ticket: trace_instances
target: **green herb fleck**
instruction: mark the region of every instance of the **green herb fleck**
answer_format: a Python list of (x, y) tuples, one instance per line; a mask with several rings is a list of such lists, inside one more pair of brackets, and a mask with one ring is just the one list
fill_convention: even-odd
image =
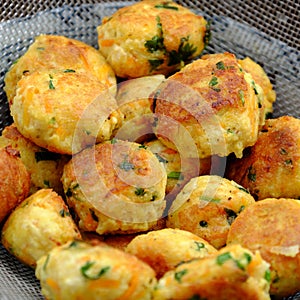
[(50, 186), (50, 181), (48, 180), (44, 180), (43, 183), (45, 187), (49, 188)]
[(222, 265), (228, 260), (232, 259), (232, 257), (230, 253), (228, 252), (226, 252), (218, 256), (216, 260), (217, 264), (221, 266)]
[(264, 278), (269, 284), (271, 281), (271, 273), (269, 269), (268, 268), (265, 272), (264, 277)]
[(205, 49), (208, 45), (210, 41), (212, 36), (211, 27), (211, 21), (209, 20), (206, 25), (206, 29), (204, 39), (203, 38), (204, 45), (204, 47)]
[(183, 178), (183, 174), (182, 176), (181, 172), (175, 171), (173, 171), (167, 174), (167, 176), (168, 179), (173, 179), (182, 180)]
[(209, 202), (218, 203), (220, 202), (220, 199), (213, 198), (203, 195), (202, 194), (199, 198), (200, 200)]
[(205, 244), (201, 242), (196, 241), (194, 242), (196, 245), (196, 251), (202, 251), (200, 250), (205, 248)]
[(73, 241), (69, 244), (68, 248), (76, 248), (78, 245), (79, 244), (78, 241), (75, 240)]
[(184, 275), (187, 274), (188, 270), (187, 269), (183, 269), (183, 270), (176, 272), (175, 271), (174, 277), (176, 281), (180, 283), (182, 282), (181, 280)]
[(237, 216), (236, 212), (232, 210), (225, 207), (224, 210), (227, 216), (227, 221), (229, 225), (231, 225)]
[(72, 69), (66, 69), (62, 72), (67, 73), (75, 73), (76, 71)]
[(43, 270), (46, 271), (47, 266), (49, 262), (50, 256), (50, 254), (48, 254), (45, 261), (43, 265)]
[(244, 207), (246, 206), (242, 205), (239, 210), (238, 213), (240, 213), (246, 208)]
[(248, 190), (242, 186), (236, 183), (233, 184), (240, 190), (248, 194), (250, 194)]
[(252, 259), (251, 255), (247, 254), (249, 253), (244, 253), (242, 258), (239, 260), (234, 260), (239, 269), (244, 270), (245, 270), (246, 266), (250, 263)]
[(63, 209), (59, 211), (60, 216), (64, 218), (65, 217), (69, 217), (70, 215), (70, 213), (64, 209)]
[(49, 84), (49, 89), (54, 90), (55, 88), (55, 87), (53, 83), (53, 77), (50, 73), (49, 75), (49, 79), (50, 77)]
[(56, 123), (56, 118), (54, 117), (52, 117), (49, 122), (50, 125), (55, 125)]
[(146, 48), (148, 52), (152, 53), (156, 51), (164, 51), (165, 53), (164, 36), (163, 38), (162, 24), (158, 15), (156, 18), (157, 24), (158, 34), (152, 37), (151, 40), (147, 40), (144, 45)]
[(156, 8), (162, 9), (161, 8), (165, 9), (178, 10), (178, 7), (170, 5), (170, 3), (168, 2), (163, 2), (165, 3), (155, 5), (155, 9)]
[(111, 144), (116, 144), (117, 143), (117, 139), (113, 138), (112, 140), (111, 138)]
[(124, 160), (120, 165), (119, 163), (119, 168), (123, 170), (128, 171), (133, 170), (135, 166), (131, 163), (128, 161)]
[(238, 95), (239, 93), (239, 97), (243, 105), (245, 104), (244, 91), (243, 90), (239, 90)]
[(248, 169), (248, 173), (247, 176), (248, 180), (252, 181), (253, 182), (257, 181), (256, 180), (256, 174), (254, 169), (251, 165)]
[(146, 192), (145, 192), (144, 188), (136, 188), (135, 193), (135, 195), (140, 196), (144, 196)]
[(280, 149), (280, 154), (285, 155), (286, 155), (289, 153), (283, 148)]
[(225, 70), (226, 69), (223, 61), (218, 61), (220, 62), (216, 63), (216, 66), (218, 70)]
[(95, 263), (96, 262), (92, 262), (88, 261), (85, 265), (82, 266), (80, 270), (82, 275), (86, 278), (92, 280), (96, 280), (103, 276), (106, 273), (110, 270), (110, 268), (109, 266), (101, 268), (100, 270), (97, 274), (93, 275), (92, 274), (88, 274), (88, 272)]
[(286, 159), (288, 160), (285, 160), (284, 164), (285, 162), (285, 165), (292, 165), (293, 164), (292, 159)]
[(147, 146), (145, 145), (139, 145), (139, 147), (137, 148), (142, 149), (147, 149)]
[(150, 71), (152, 72), (153, 71), (157, 69), (158, 69), (158, 67), (164, 63), (164, 59), (149, 59), (148, 61), (151, 67)]

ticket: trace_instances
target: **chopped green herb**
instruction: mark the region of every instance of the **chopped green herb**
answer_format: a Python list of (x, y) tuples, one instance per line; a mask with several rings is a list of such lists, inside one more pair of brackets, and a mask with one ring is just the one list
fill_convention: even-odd
[(244, 207), (246, 206), (242, 205), (239, 210), (238, 213), (240, 213), (246, 208)]
[(135, 193), (137, 196), (144, 196), (146, 192), (145, 192), (144, 188), (136, 188)]
[(164, 63), (164, 59), (149, 59), (148, 61), (151, 67), (150, 71), (154, 71), (154, 70), (158, 69), (158, 67)]
[(178, 7), (174, 6), (172, 6), (170, 5), (171, 1), (170, 3), (166, 2), (164, 3), (155, 5), (155, 9), (156, 8), (162, 9), (161, 8), (165, 9), (178, 10)]
[(119, 168), (123, 170), (128, 171), (133, 170), (135, 167), (133, 164), (128, 161), (124, 160), (120, 165), (119, 163)]
[(60, 159), (61, 157), (61, 155), (57, 153), (46, 151), (37, 151), (39, 152), (35, 152), (35, 158), (36, 162), (45, 161), (56, 161)]
[(245, 104), (244, 91), (243, 90), (239, 90), (238, 95), (239, 93), (239, 97), (243, 105)]
[(179, 180), (183, 179), (183, 174), (182, 176), (181, 172), (173, 171), (167, 174), (167, 176), (168, 179), (175, 179)]
[(139, 147), (137, 148), (142, 149), (147, 149), (147, 146), (145, 145), (139, 145)]
[(248, 253), (244, 253), (242, 258), (239, 260), (234, 260), (239, 269), (244, 270), (245, 270), (246, 266), (251, 262), (252, 258)]
[(230, 253), (228, 252), (226, 252), (222, 254), (217, 257), (216, 261), (218, 265), (222, 265), (228, 260), (232, 259), (232, 257)]
[(43, 183), (45, 187), (49, 188), (50, 187), (50, 183), (49, 180), (44, 180)]
[(286, 155), (289, 153), (283, 148), (280, 149), (280, 154), (285, 155)]
[(92, 262), (88, 261), (85, 265), (82, 266), (80, 270), (82, 275), (86, 278), (92, 280), (96, 280), (103, 276), (106, 273), (110, 270), (110, 268), (109, 266), (101, 268), (99, 272), (98, 273), (94, 275), (90, 274), (88, 274), (88, 272), (95, 263), (96, 262)]
[(59, 211), (60, 216), (63, 217), (70, 216), (70, 213), (64, 209), (63, 209)]
[(216, 86), (218, 83), (218, 78), (214, 76), (213, 76), (209, 83), (209, 86), (212, 87)]
[(165, 53), (164, 36), (163, 38), (162, 24), (159, 16), (156, 17), (158, 32), (158, 34), (152, 37), (151, 40), (147, 40), (144, 45), (146, 48), (148, 52), (152, 53), (156, 51), (164, 51)]
[(43, 265), (43, 270), (46, 271), (47, 266), (49, 262), (50, 256), (50, 254), (48, 254), (45, 261)]
[(220, 62), (216, 63), (216, 66), (218, 70), (225, 70), (226, 69), (223, 61), (218, 61)]
[(54, 117), (52, 117), (49, 122), (50, 125), (55, 125), (56, 123), (56, 118)]
[(76, 71), (72, 69), (66, 69), (62, 72), (67, 73), (75, 73)]
[(264, 278), (269, 284), (271, 281), (271, 273), (269, 269), (268, 268), (265, 272), (264, 277)]
[(292, 165), (293, 164), (292, 159), (287, 159), (289, 160), (285, 160), (284, 164), (285, 162), (285, 165)]
[(73, 241), (69, 244), (68, 248), (76, 248), (78, 245), (79, 244), (78, 241), (75, 240)]
[(112, 140), (111, 138), (111, 144), (113, 144), (117, 143), (117, 139), (113, 138)]
[(194, 242), (196, 245), (196, 251), (202, 251), (200, 250), (205, 248), (205, 244), (201, 242), (196, 241)]
[(252, 86), (256, 96), (257, 95), (259, 94), (255, 83), (254, 81), (251, 81)]
[(248, 173), (247, 176), (248, 180), (252, 181), (253, 182), (257, 181), (256, 180), (256, 174), (254, 169), (251, 165), (248, 169)]
[(55, 88), (55, 87), (52, 80), (53, 78), (53, 77), (50, 73), (49, 75), (49, 79), (50, 77), (49, 84), (49, 89), (54, 90)]
[(181, 280), (184, 275), (187, 274), (188, 270), (187, 269), (183, 269), (183, 270), (176, 272), (175, 272), (174, 276), (175, 280), (179, 282), (180, 284), (181, 282)]
[(231, 225), (237, 216), (236, 212), (232, 210), (225, 207), (224, 210), (227, 216), (227, 221), (229, 225)]
[(201, 200), (209, 202), (218, 203), (220, 202), (220, 199), (213, 198), (203, 195), (202, 195), (198, 198)]
[(208, 223), (204, 220), (201, 220), (199, 223), (200, 226), (203, 227), (208, 227)]
[(236, 183), (233, 184), (240, 190), (248, 194), (249, 194), (249, 191), (242, 186)]
[(204, 39), (203, 38), (204, 45), (204, 47), (205, 49), (208, 45), (210, 41), (212, 36), (211, 27), (211, 21), (209, 20), (206, 25), (206, 29)]

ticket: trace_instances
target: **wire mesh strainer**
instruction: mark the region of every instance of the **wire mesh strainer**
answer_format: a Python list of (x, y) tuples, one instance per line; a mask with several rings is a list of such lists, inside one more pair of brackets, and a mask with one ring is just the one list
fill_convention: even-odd
[[(236, 54), (239, 59), (248, 56), (263, 66), (273, 84), (277, 94), (277, 99), (274, 109), (274, 116), (289, 115), (300, 117), (300, 54), (300, 36), (299, 32), (300, 24), (300, 1), (287, 0), (245, 0), (210, 1), (182, 0), (177, 2), (189, 7), (211, 21), (212, 37), (210, 44), (204, 52), (211, 53), (228, 51)], [(129, 1), (63, 0), (30, 1), (26, 0), (15, 1), (3, 0), (0, 5), (0, 57), (0, 132), (7, 125), (12, 122), (3, 88), (4, 84), (3, 79), (10, 65), (21, 55), (26, 51), (36, 35), (44, 33), (49, 34), (59, 34), (78, 39), (97, 47), (96, 27), (100, 24), (102, 17), (111, 14), (119, 8), (133, 3)], [(24, 266), (7, 253), (4, 248), (0, 245), (0, 299), (42, 299), (39, 284), (34, 276), (34, 271)], [(295, 295), (293, 299), (300, 299), (300, 295)]]

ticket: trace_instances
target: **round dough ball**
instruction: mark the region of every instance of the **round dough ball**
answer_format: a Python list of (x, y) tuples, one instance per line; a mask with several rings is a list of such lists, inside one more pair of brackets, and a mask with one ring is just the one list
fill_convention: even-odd
[(300, 274), (300, 254), (299, 250), (300, 244), (300, 203), (298, 200), (283, 198), (277, 199), (269, 198), (258, 202), (248, 207), (239, 215), (233, 223), (229, 231), (227, 242), (229, 244), (239, 244), (253, 251), (259, 250), (263, 259), (270, 263), (271, 275), (271, 284), (270, 293), (281, 299), (286, 296), (292, 295), (299, 290)]
[[(153, 103), (153, 110), (158, 118), (154, 130), (159, 139), (170, 148), (181, 147), (191, 156), (203, 158), (213, 155), (226, 156), (233, 152), (238, 157), (242, 157), (243, 149), (256, 143), (260, 123), (259, 98), (254, 89), (253, 80), (250, 74), (244, 72), (239, 65), (235, 55), (230, 53), (219, 53), (217, 54), (209, 54), (187, 65), (180, 71), (169, 77), (166, 81), (162, 83), (152, 95)], [(191, 146), (196, 146), (196, 150), (192, 150)]]
[(117, 128), (121, 125), (122, 119), (122, 115), (117, 109), (117, 104), (115, 98), (113, 98), (105, 86), (97, 78), (86, 72), (77, 71), (75, 72), (68, 72), (50, 70), (46, 71), (37, 71), (25, 76), (18, 82), (16, 95), (11, 106), (11, 112), (17, 128), (23, 135), (41, 147), (48, 149), (50, 151), (65, 154), (71, 154), (76, 153), (88, 146), (104, 140), (109, 140)]
[(190, 261), (195, 258), (202, 258), (207, 256), (216, 252), (216, 249), (203, 239), (187, 231), (176, 229), (167, 228), (160, 230), (152, 231), (146, 234), (141, 234), (136, 237), (127, 245), (126, 250), (127, 252), (136, 256), (152, 267), (155, 270), (158, 277), (163, 276), (168, 271), (174, 269), (179, 264)]
[(48, 299), (66, 299), (70, 300), (85, 299), (95, 300), (102, 299), (108, 300), (121, 299), (150, 300), (153, 288), (156, 284), (155, 272), (147, 265), (133, 256), (120, 250), (102, 244), (96, 245), (92, 245), (82, 242), (69, 242), (63, 246), (54, 248), (48, 255), (41, 258), (37, 263), (36, 276), (40, 281), (42, 289), (42, 294)]
[(31, 186), (30, 189), (30, 194), (34, 193), (38, 190), (44, 188), (50, 188), (59, 194), (63, 196), (63, 189), (61, 180), (64, 165), (69, 159), (69, 157), (61, 154), (50, 152), (45, 149), (40, 147), (33, 143), (28, 139), (21, 135), (14, 124), (13, 124), (4, 128), (4, 129), (0, 138), (0, 147), (9, 147), (15, 151), (19, 152), (20, 158), (30, 175)]
[(261, 200), (267, 198), (293, 198), (298, 199), (300, 196), (300, 120), (290, 116), (284, 116), (279, 118), (266, 120), (265, 124), (262, 128), (257, 141), (255, 145), (245, 151), (243, 158), (229, 160), (225, 177), (235, 181), (248, 189), (255, 199)]
[(149, 96), (165, 78), (162, 74), (158, 75), (147, 76), (124, 81), (118, 84), (118, 90), (116, 95), (116, 99), (120, 110), (124, 116), (124, 120), (122, 126), (118, 131), (116, 136), (118, 139), (131, 141), (141, 143), (153, 136), (152, 124), (154, 121), (154, 115), (151, 110), (151, 101), (149, 100)]
[(276, 94), (273, 88), (273, 86), (268, 76), (263, 68), (258, 63), (254, 62), (251, 58), (247, 57), (243, 59), (238, 61), (244, 71), (250, 73), (255, 83), (261, 87), (263, 91), (263, 97), (261, 105), (262, 104), (264, 108), (264, 113), (267, 118), (273, 111), (273, 103), (275, 102), (276, 98)]
[(2, 222), (9, 213), (22, 201), (26, 198), (29, 192), (30, 186), (30, 176), (25, 166), (18, 156), (18, 152), (13, 149), (7, 148), (0, 149), (0, 222)]
[(81, 236), (69, 212), (68, 208), (61, 197), (50, 189), (41, 189), (23, 201), (11, 214), (5, 223), (2, 232), (2, 244), (7, 250), (22, 262), (35, 268), (37, 260), (49, 252), (53, 248), (74, 239), (80, 239)]
[(173, 202), (169, 212), (167, 223), (167, 227), (178, 228), (189, 231), (208, 241), (213, 246), (218, 249), (222, 247), (226, 244), (227, 235), (231, 225), (234, 220), (245, 207), (252, 205), (255, 201), (253, 197), (245, 189), (234, 182), (218, 176), (213, 175), (209, 176), (202, 176), (191, 179), (188, 184), (184, 187)]
[(125, 78), (133, 78), (145, 76), (153, 74), (162, 74), (167, 75), (174, 71), (188, 61), (198, 56), (204, 48), (206, 40), (206, 22), (204, 18), (195, 14), (190, 10), (172, 1), (150, 0), (144, 0), (125, 7), (121, 8), (111, 16), (103, 19), (101, 24), (97, 29), (99, 50), (112, 67), (117, 76)]
[(197, 299), (222, 300), (234, 299), (238, 300), (242, 299), (247, 300), (269, 300), (269, 284), (268, 280), (270, 271), (267, 263), (263, 260), (258, 251), (254, 254), (247, 249), (237, 245), (226, 247), (219, 251), (203, 259), (196, 259), (186, 263), (180, 264), (177, 268), (166, 273), (159, 281), (154, 293), (153, 300), (166, 300)]
[(80, 41), (62, 36), (50, 35), (41, 35), (36, 37), (34, 41), (23, 56), (18, 59), (15, 64), (13, 64), (5, 76), (5, 89), (9, 103), (12, 104), (16, 91), (17, 82), (25, 75), (25, 76), (37, 70), (59, 70), (69, 72), (84, 70), (94, 75), (102, 83), (107, 87), (116, 86), (116, 78), (112, 69), (98, 50)]
[(113, 139), (112, 141), (95, 145), (95, 147), (89, 148), (84, 150), (72, 158), (70, 162), (65, 166), (62, 180), (68, 204), (76, 213), (79, 219), (79, 227), (85, 231), (95, 231), (100, 234), (115, 233), (132, 233), (142, 231), (146, 231), (157, 225), (158, 221), (162, 217), (165, 206), (165, 199), (166, 173), (163, 166), (152, 152), (146, 149), (141, 144)]

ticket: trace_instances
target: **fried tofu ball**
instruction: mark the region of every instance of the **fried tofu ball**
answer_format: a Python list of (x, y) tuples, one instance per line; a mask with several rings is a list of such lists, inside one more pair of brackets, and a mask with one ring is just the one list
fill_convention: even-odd
[(271, 275), (270, 273), (271, 283), (270, 293), (281, 299), (286, 296), (292, 295), (299, 290), (300, 274), (300, 254), (299, 250), (300, 244), (300, 201), (286, 198), (274, 199), (276, 198), (268, 198), (246, 208), (236, 219), (233, 223), (229, 231), (227, 242), (229, 244), (239, 244), (253, 251), (259, 250), (260, 253), (264, 260), (270, 263)]
[(39, 146), (48, 149), (49, 151), (64, 154), (71, 154), (76, 153), (88, 146), (105, 140), (109, 140), (117, 128), (121, 125), (122, 119), (122, 115), (117, 109), (117, 104), (115, 98), (111, 95), (107, 89), (97, 78), (86, 72), (68, 72), (48, 70), (49, 71), (37, 71), (25, 76), (18, 82), (16, 95), (11, 106), (11, 112), (16, 126), (23, 135)]
[(255, 201), (248, 191), (234, 182), (215, 175), (209, 176), (202, 176), (191, 179), (189, 183), (184, 187), (173, 202), (169, 212), (167, 223), (167, 227), (183, 229), (191, 232), (206, 240), (217, 249), (223, 247), (226, 243), (228, 232), (233, 221), (245, 207), (252, 205)]
[(78, 217), (79, 221), (79, 227), (84, 231), (95, 231), (100, 234), (116, 233), (127, 234), (142, 231), (146, 231), (157, 225), (158, 221), (162, 217), (165, 206), (165, 199), (166, 173), (164, 167), (150, 150), (145, 149), (142, 145), (131, 142), (112, 139), (112, 141), (95, 145), (95, 147), (86, 149), (74, 156), (69, 163), (65, 165), (62, 181), (69, 206), (74, 210)]
[(80, 41), (62, 36), (50, 35), (41, 35), (36, 37), (34, 41), (23, 56), (18, 59), (15, 64), (13, 64), (5, 76), (5, 89), (9, 103), (12, 104), (16, 91), (16, 87), (19, 80), (24, 76), (38, 70), (59, 70), (69, 72), (84, 70), (94, 75), (101, 82), (108, 87), (114, 86), (116, 83), (116, 78), (112, 69), (98, 50)]
[(5, 127), (0, 138), (0, 147), (9, 147), (19, 153), (21, 159), (30, 175), (31, 186), (30, 189), (30, 195), (42, 188), (51, 188), (60, 195), (63, 195), (63, 187), (60, 179), (62, 175), (64, 165), (69, 160), (69, 156), (61, 155), (56, 153), (50, 152), (45, 149), (40, 147), (33, 143), (28, 139), (21, 135), (14, 124)]
[(171, 148), (169, 148), (165, 145), (158, 139), (155, 139), (148, 142), (145, 142), (144, 145), (157, 156), (160, 161), (164, 164), (167, 174), (166, 199), (172, 201), (187, 182), (192, 178), (200, 175), (209, 174), (211, 169), (211, 158), (206, 158), (201, 160), (193, 158), (187, 158), (181, 157), (179, 152)]
[(152, 124), (154, 121), (154, 116), (150, 108), (151, 104), (149, 96), (165, 78), (162, 74), (158, 75), (147, 76), (124, 81), (118, 84), (118, 90), (116, 95), (116, 99), (120, 110), (124, 116), (124, 121), (121, 128), (118, 130), (117, 137), (122, 140), (128, 140), (140, 143), (148, 139), (153, 135)]
[[(153, 101), (153, 110), (157, 116), (158, 120), (155, 125), (155, 134), (169, 147), (174, 149), (174, 144), (182, 145), (190, 155), (205, 158), (213, 155), (226, 156), (233, 152), (237, 157), (241, 157), (244, 148), (251, 146), (256, 142), (260, 123), (260, 114), (258, 102), (258, 96), (255, 92), (251, 75), (241, 69), (234, 54), (228, 53), (220, 53), (216, 54), (209, 54), (189, 64), (162, 83), (152, 95)], [(197, 151), (190, 151), (192, 137), (193, 143), (197, 147)]]
[(195, 258), (202, 258), (218, 251), (206, 241), (199, 237), (187, 231), (176, 229), (167, 228), (160, 230), (152, 231), (146, 234), (137, 235), (126, 247), (126, 252), (134, 255), (149, 265), (155, 270), (158, 277), (162, 277), (167, 271), (175, 269), (180, 263), (187, 262)]
[(267, 198), (293, 198), (298, 199), (300, 195), (300, 120), (290, 116), (284, 116), (279, 118), (267, 120), (260, 133), (257, 141), (255, 145), (245, 151), (243, 158), (239, 159), (233, 159), (228, 162), (225, 177), (233, 180), (248, 189), (255, 199), (261, 200)]
[(20, 202), (22, 202), (28, 195), (30, 187), (30, 176), (25, 166), (18, 156), (18, 153), (12, 149), (8, 148), (0, 149), (0, 222), (2, 222)]
[(49, 252), (49, 254), (41, 258), (38, 262), (36, 271), (36, 275), (40, 282), (42, 289), (42, 294), (48, 299), (66, 299), (70, 300), (85, 299), (94, 300), (103, 299), (107, 300), (122, 299), (150, 300), (153, 288), (156, 284), (155, 272), (147, 265), (134, 256), (117, 249), (101, 244), (91, 245), (87, 243), (74, 241), (56, 248)]
[(262, 100), (262, 104), (264, 107), (264, 113), (267, 118), (273, 111), (273, 103), (275, 102), (276, 98), (276, 94), (271, 83), (269, 78), (265, 71), (258, 63), (254, 62), (251, 58), (247, 57), (239, 61), (239, 65), (240, 64), (244, 71), (250, 73), (255, 83), (261, 87), (263, 91), (264, 96)]
[(97, 29), (99, 50), (112, 67), (117, 76), (125, 78), (134, 78), (156, 74), (162, 74), (167, 75), (179, 68), (186, 62), (198, 56), (204, 48), (206, 40), (207, 24), (203, 17), (195, 14), (190, 10), (172, 1), (150, 0), (144, 0), (125, 7), (121, 8), (111, 16), (103, 19), (101, 24)]
[(22, 262), (27, 265), (34, 268), (38, 259), (45, 255), (54, 247), (64, 244), (70, 240), (82, 238), (69, 212), (68, 208), (61, 197), (56, 193), (50, 189), (41, 189), (23, 201), (11, 214), (5, 223), (2, 232), (2, 244), (7, 250)]
[(218, 300), (239, 299), (248, 300), (265, 300), (270, 299), (269, 292), (269, 283), (268, 281), (270, 273), (269, 266), (261, 257), (259, 252), (252, 253), (249, 250), (238, 245), (226, 247), (208, 257), (200, 259), (196, 259), (186, 263), (180, 264), (177, 268), (166, 273), (159, 281), (154, 293), (153, 300), (168, 300), (197, 299)]

